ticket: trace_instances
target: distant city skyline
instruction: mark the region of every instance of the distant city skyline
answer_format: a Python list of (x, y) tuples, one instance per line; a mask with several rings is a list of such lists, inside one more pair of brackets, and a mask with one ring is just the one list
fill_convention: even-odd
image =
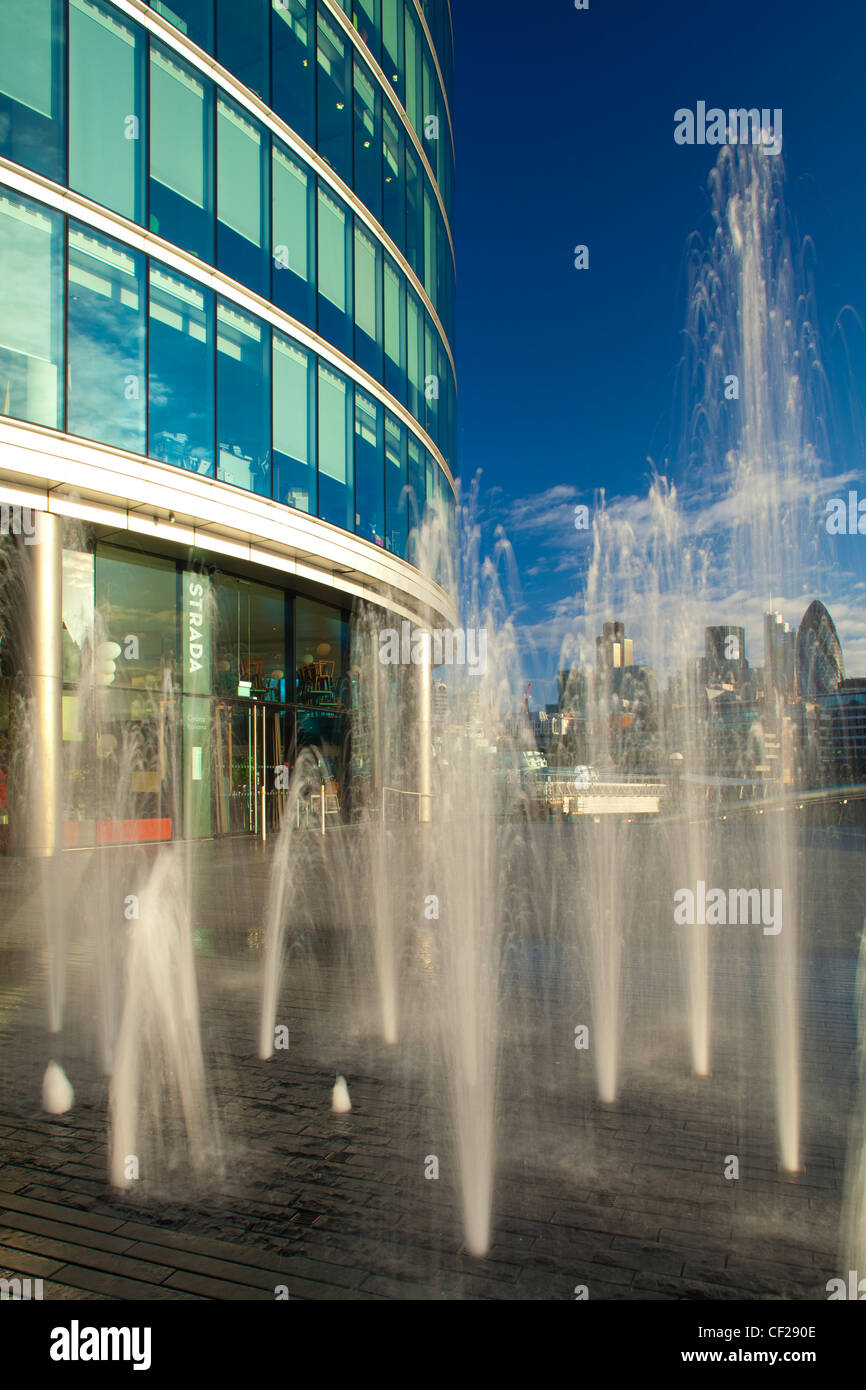
[[(512, 0), (496, 5), (477, 0), (455, 8), (457, 168), (472, 167), (472, 179), (458, 177), (459, 461), (464, 493), (481, 469), (479, 516), (491, 551), (500, 525), (514, 551), (521, 589), (514, 603), (526, 675), (541, 703), (554, 701), (562, 640), (583, 621), (583, 587), (592, 547), (592, 530), (575, 528), (575, 505), (593, 507), (600, 491), (616, 519), (639, 530), (648, 516), (647, 489), (653, 468), (676, 479), (666, 462), (676, 445), (675, 386), (682, 350), (690, 237), (712, 234), (707, 183), (718, 149), (676, 144), (674, 113), (698, 105), (783, 111), (787, 207), (813, 281), (822, 359), (832, 394), (832, 453), (820, 459), (819, 526), (829, 502), (862, 485), (861, 402), (852, 387), (866, 372), (866, 270), (860, 248), (866, 243), (866, 199), (850, 172), (859, 157), (860, 133), (846, 113), (859, 109), (866, 17), (861, 10), (827, 8), (819, 25), (805, 0), (754, 7), (734, 0), (720, 25), (711, 12), (688, 12), (668, 0), (624, 14), (599, 5), (579, 12), (566, 3), (531, 17)], [(831, 563), (800, 592), (714, 595), (705, 621), (744, 625), (753, 650), (761, 650), (763, 615), (772, 607), (796, 628), (813, 598), (821, 598), (834, 614), (850, 672), (866, 674), (866, 539), (848, 530), (832, 537)], [(685, 502), (686, 528), (697, 534), (704, 518)], [(575, 246), (588, 247), (589, 270), (574, 270)], [(609, 612), (607, 619), (625, 618), (638, 634), (640, 614)]]

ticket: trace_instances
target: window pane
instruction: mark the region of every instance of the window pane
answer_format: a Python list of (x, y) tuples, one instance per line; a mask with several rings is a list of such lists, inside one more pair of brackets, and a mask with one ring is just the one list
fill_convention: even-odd
[(63, 88), (65, 61), (61, 4), (56, 0), (0, 0), (0, 32), (4, 36), (0, 48), (0, 154), (57, 182), (63, 182), (64, 150), (63, 127)]
[(149, 455), (212, 478), (214, 474), (214, 373), (213, 296), (210, 291), (152, 264), (150, 274), (149, 317)]
[(273, 342), (274, 498), (307, 513), (316, 514), (315, 430), (315, 357), (275, 332)]
[(424, 515), (426, 496), (426, 484), (424, 450), (415, 436), (411, 432), (408, 436), (409, 531), (408, 558), (413, 563), (418, 563), (418, 531)]
[(356, 222), (355, 235), (355, 360), (366, 370), (378, 379), (382, 379), (381, 278), (381, 252), (373, 238)]
[(268, 265), (266, 259), (267, 236), (266, 226), (267, 168), (265, 158), (269, 140), (263, 129), (233, 106), (221, 100), (218, 104), (217, 139), (217, 263), (220, 269), (260, 294), (266, 294), (269, 287)]
[(381, 55), (381, 13), (380, 0), (354, 0), (353, 9), (353, 20), (354, 26), (373, 55), (378, 61)]
[(405, 250), (406, 240), (406, 199), (404, 146), (405, 134), (402, 126), (385, 107), (383, 114), (384, 207), (384, 227), (400, 250)]
[(413, 291), (407, 289), (407, 360), (409, 391), (409, 408), (414, 416), (423, 423), (425, 415), (424, 382), (424, 352), (423, 319), (419, 302)]
[(315, 327), (313, 234), (315, 177), (275, 142), (272, 155), (273, 178), (273, 268), (272, 279), (274, 303), (310, 327)]
[(403, 21), (404, 7), (403, 0), (383, 0), (382, 9), (383, 41), (382, 64), (387, 77), (402, 103), (405, 93), (403, 43)]
[(318, 12), (318, 138), (317, 147), (320, 154), (345, 182), (350, 184), (352, 175), (352, 118), (350, 88), (351, 83), (349, 46), (330, 19), (324, 7), (320, 4)]
[(425, 185), (424, 200), (424, 286), (432, 303), (436, 304), (436, 271), (437, 259), (436, 224), (434, 216), (434, 207), (432, 194), (429, 185)]
[(0, 281), (0, 414), (55, 428), (62, 428), (63, 278), (63, 216), (3, 189), (0, 193), (0, 264), (4, 268)]
[(157, 46), (152, 45), (150, 66), (150, 228), (157, 234), (208, 261), (213, 259), (213, 228), (211, 182), (212, 111), (212, 85), (203, 81), (189, 68)]
[(260, 692), (269, 689), (285, 694), (286, 649), (285, 596), (279, 589), (230, 575), (219, 573), (213, 578), (216, 603), (215, 675), (217, 691), (236, 696), (239, 679), (251, 679)]
[(347, 380), (319, 362), (318, 372), (319, 507), (319, 517), (348, 530), (354, 530), (354, 482), (352, 458), (352, 440), (351, 389)]
[(406, 108), (411, 124), (417, 133), (423, 134), (422, 110), (422, 56), (420, 27), (411, 4), (405, 6), (406, 95)]
[(318, 305), (319, 333), (347, 353), (352, 352), (352, 245), (351, 234), (352, 222), (343, 204), (337, 202), (320, 183), (318, 197)]
[(70, 127), (69, 136), (69, 180), (71, 188), (138, 223), (143, 220), (144, 204), (145, 130), (143, 108), (145, 40), (136, 27), (121, 20), (116, 12), (92, 0), (71, 0), (69, 14)]
[(354, 190), (368, 209), (381, 221), (382, 215), (382, 165), (381, 94), (365, 64), (355, 57), (354, 69)]
[(424, 332), (425, 346), (425, 370), (424, 389), (426, 409), (426, 427), (432, 438), (438, 443), (439, 418), (439, 399), (441, 391), (441, 384), (439, 376), (438, 335), (433, 328), (431, 319), (425, 314)]
[(213, 17), (213, 0), (151, 0), (152, 8), (171, 23), (183, 34), (211, 54), (214, 50)]
[(355, 399), (356, 534), (380, 546), (385, 546), (385, 487), (383, 461), (383, 411), (381, 405), (356, 388)]
[(217, 347), (218, 478), (267, 496), (271, 493), (270, 466), (270, 331), (266, 324), (239, 311), (224, 301), (218, 301)]
[(145, 446), (145, 258), (111, 239), (105, 238), (72, 221), (69, 225), (68, 314), (68, 428), (71, 433), (143, 454)]
[(406, 402), (406, 334), (405, 279), (387, 255), (384, 264), (384, 319), (385, 387), (402, 402)]
[(243, 0), (243, 5), (234, 0), (217, 0), (216, 22), (217, 57), (219, 62), (244, 84), (258, 94), (266, 103), (269, 99), (269, 41), (270, 7), (269, 0)]
[(387, 524), (387, 544), (389, 551), (405, 559), (407, 555), (408, 529), (408, 464), (406, 428), (387, 413), (385, 419), (385, 457)]
[(424, 274), (423, 253), (423, 179), (421, 167), (415, 155), (407, 146), (405, 155), (406, 173), (406, 197), (407, 211), (406, 256), (415, 273), (422, 278)]
[(273, 0), (272, 27), (272, 105), (277, 114), (308, 143), (315, 146), (315, 0)]

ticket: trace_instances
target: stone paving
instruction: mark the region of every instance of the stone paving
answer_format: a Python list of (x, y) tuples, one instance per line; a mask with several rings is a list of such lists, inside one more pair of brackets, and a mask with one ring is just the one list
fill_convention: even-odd
[[(453, 1140), (437, 1070), (410, 1066), (403, 1051), (373, 1042), (363, 1014), (345, 1031), (338, 1060), (326, 1044), (331, 1020), (351, 1016), (358, 980), (340, 969), (341, 951), (324, 937), (315, 972), (301, 972), (292, 1002), (292, 1048), (266, 1064), (254, 1055), (263, 851), (243, 844), (201, 847), (202, 867), (225, 914), (198, 957), (205, 1045), (219, 1112), (220, 1146), (193, 1180), (182, 1167), (120, 1194), (106, 1183), (107, 1086), (86, 1031), (69, 1025), (61, 1040), (50, 1040), (45, 1029), (45, 954), (33, 902), (32, 868), (11, 859), (0, 865), (0, 1275), (41, 1277), (49, 1299), (269, 1299), (284, 1286), (292, 1299), (572, 1299), (579, 1284), (596, 1300), (825, 1299), (825, 1282), (841, 1273), (840, 1218), (849, 1116), (855, 1104), (853, 982), (864, 876), (860, 853), (832, 842), (810, 848), (814, 885), (833, 925), (810, 946), (804, 1016), (804, 1168), (794, 1176), (779, 1172), (766, 1086), (715, 1085), (650, 1055), (625, 1067), (621, 1095), (613, 1106), (597, 1103), (589, 1077), (580, 1086), (553, 1071), (566, 1059), (548, 1055), (551, 1034), (540, 1040), (531, 1068), (516, 1063), (518, 1040), (505, 1040), (501, 1062), (492, 1245), (486, 1258), (476, 1259), (464, 1249)], [(76, 1103), (68, 1115), (52, 1119), (38, 1105), (42, 1071), (55, 1053), (76, 1087)], [(348, 1076), (352, 1113), (332, 1116), (329, 1103), (336, 1065)], [(743, 1047), (722, 1040), (716, 1066), (742, 1077)], [(70, 1012), (91, 962), (85, 954), (70, 956)], [(228, 949), (224, 931), (240, 920), (249, 950)], [(425, 1180), (425, 1159), (433, 1152), (442, 1160), (439, 1181)], [(724, 1159), (732, 1152), (740, 1159), (740, 1179), (725, 1181)]]

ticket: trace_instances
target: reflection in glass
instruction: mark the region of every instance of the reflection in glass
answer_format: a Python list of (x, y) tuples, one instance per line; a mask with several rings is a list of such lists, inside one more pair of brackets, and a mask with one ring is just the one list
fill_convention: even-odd
[(404, 143), (405, 137), (402, 125), (386, 106), (383, 111), (384, 227), (399, 249), (404, 250), (406, 242), (406, 212)]
[(214, 239), (212, 196), (212, 84), (203, 80), (193, 70), (157, 45), (152, 43), (150, 61), (150, 227), (155, 233), (207, 261), (213, 261)]
[(266, 496), (271, 494), (270, 465), (270, 331), (268, 325), (241, 312), (227, 302), (219, 300), (217, 315), (217, 368), (218, 478)]
[(210, 53), (214, 52), (214, 7), (213, 0), (150, 0), (152, 8), (200, 47)]
[(272, 215), (272, 245), (273, 249), (272, 294), (273, 302), (297, 319), (311, 327), (315, 327), (315, 273), (314, 250), (315, 206), (314, 201), (315, 179), (310, 171), (274, 140), (272, 159), (273, 194)]
[(382, 104), (381, 93), (368, 68), (357, 56), (354, 61), (354, 189), (360, 199), (380, 222), (382, 218)]
[(347, 354), (351, 354), (353, 337), (352, 304), (352, 219), (344, 205), (331, 195), (320, 182), (318, 194), (318, 325), (320, 334)]
[(349, 531), (354, 531), (354, 483), (352, 449), (353, 419), (351, 385), (346, 379), (320, 362), (318, 371), (319, 517)]
[(407, 558), (408, 531), (408, 458), (406, 428), (391, 415), (385, 414), (385, 460), (386, 484), (387, 548), (402, 559)]
[(315, 146), (315, 0), (274, 0), (272, 18), (272, 106), (275, 112), (309, 144)]
[(218, 103), (217, 126), (217, 265), (227, 274), (262, 295), (266, 295), (269, 288), (269, 268), (267, 258), (269, 203), (268, 181), (269, 143), (265, 130), (231, 104), (221, 99)]
[(142, 29), (121, 19), (116, 10), (93, 0), (69, 0), (69, 187), (134, 221), (143, 222), (146, 128), (144, 120), (145, 57), (146, 39)]
[(269, 72), (270, 6), (269, 0), (245, 0), (239, 5), (236, 0), (217, 0), (216, 17), (216, 44), (218, 61), (248, 87), (258, 94), (266, 104), (269, 100)]
[(4, 268), (0, 281), (0, 414), (55, 428), (62, 428), (63, 346), (63, 254), (64, 228), (62, 215), (4, 189), (0, 191), (0, 264)]
[(316, 513), (315, 426), (315, 357), (276, 332), (273, 336), (273, 371), (274, 499), (311, 514)]
[(355, 394), (356, 533), (365, 539), (384, 547), (385, 543), (385, 484), (383, 464), (383, 407), (356, 387)]
[(149, 455), (209, 477), (214, 477), (214, 449), (213, 294), (185, 278), (151, 264), (149, 310)]
[(355, 361), (378, 380), (382, 380), (382, 263), (380, 246), (364, 229), (359, 220), (355, 222)]
[(145, 449), (145, 257), (70, 220), (69, 228), (68, 309), (68, 429), (72, 433), (141, 454)]
[(0, 31), (4, 36), (0, 51), (0, 154), (56, 182), (63, 182), (65, 157), (63, 124), (64, 106), (65, 45), (63, 35), (63, 0), (0, 0)]
[(346, 183), (351, 184), (352, 166), (351, 49), (320, 0), (318, 12), (317, 46), (318, 68), (318, 152)]
[(390, 257), (386, 255), (384, 262), (384, 338), (385, 360), (385, 385), (387, 390), (402, 402), (406, 401), (407, 378), (406, 373), (406, 291), (405, 280)]

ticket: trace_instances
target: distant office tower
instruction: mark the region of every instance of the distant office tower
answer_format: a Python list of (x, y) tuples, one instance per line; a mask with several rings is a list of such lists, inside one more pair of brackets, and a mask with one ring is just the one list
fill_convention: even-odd
[(602, 635), (596, 637), (596, 666), (599, 671), (629, 667), (634, 664), (633, 640), (625, 637), (624, 623), (617, 621), (603, 623)]
[(764, 624), (764, 649), (765, 685), (793, 695), (795, 680), (795, 653), (796, 635), (779, 612), (772, 612), (765, 615)]
[(739, 683), (748, 667), (746, 656), (745, 631), (741, 626), (717, 625), (705, 628), (705, 657), (707, 665), (707, 676), (709, 681), (718, 680), (727, 681), (735, 684)]
[(796, 640), (796, 675), (797, 693), (803, 698), (808, 699), (834, 694), (844, 679), (844, 665), (841, 645), (832, 618), (824, 605), (816, 598), (808, 608), (799, 627)]

